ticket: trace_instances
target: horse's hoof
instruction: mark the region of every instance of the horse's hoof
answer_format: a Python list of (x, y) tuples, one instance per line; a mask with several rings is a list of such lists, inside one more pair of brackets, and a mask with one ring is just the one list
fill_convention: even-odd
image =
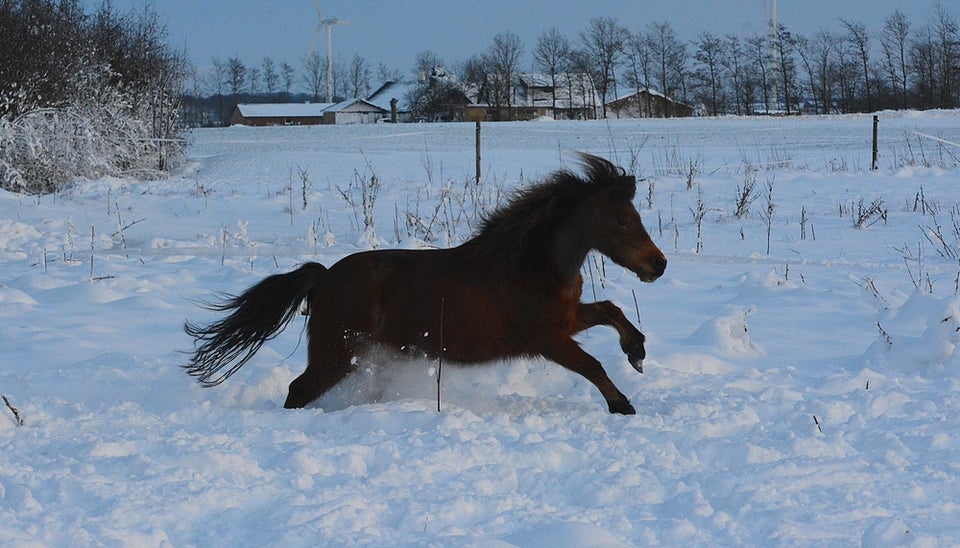
[(615, 414), (632, 415), (636, 414), (636, 410), (628, 400), (624, 399), (623, 401), (612, 402), (608, 402), (609, 409), (610, 413)]
[(646, 355), (645, 347), (642, 339), (624, 346), (624, 350), (630, 363), (638, 372), (643, 373), (642, 363)]

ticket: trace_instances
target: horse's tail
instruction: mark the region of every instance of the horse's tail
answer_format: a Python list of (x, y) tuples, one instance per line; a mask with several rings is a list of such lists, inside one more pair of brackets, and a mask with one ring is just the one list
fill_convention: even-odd
[(208, 309), (223, 312), (232, 311), (228, 316), (205, 327), (185, 322), (184, 329), (199, 345), (184, 368), (204, 386), (216, 386), (228, 378), (244, 365), (266, 341), (272, 339), (292, 318), (311, 289), (320, 282), (327, 269), (321, 264), (309, 262), (291, 272), (267, 277), (238, 296), (227, 296), (224, 302), (205, 305)]

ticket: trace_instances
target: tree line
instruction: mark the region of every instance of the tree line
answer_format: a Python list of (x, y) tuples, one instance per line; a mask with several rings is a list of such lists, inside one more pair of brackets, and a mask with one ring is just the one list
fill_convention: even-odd
[[(541, 32), (529, 50), (532, 66), (523, 65), (528, 50), (520, 36), (512, 32), (499, 32), (484, 50), (462, 61), (447, 63), (433, 51), (419, 53), (410, 77), (422, 80), (440, 65), (447, 76), (438, 90), (424, 86), (411, 103), (425, 115), (444, 109), (452, 93), (450, 81), (479, 91), (481, 98), (497, 110), (513, 108), (515, 75), (530, 70), (546, 74), (556, 84), (564, 74), (587, 74), (600, 96), (606, 100), (649, 89), (700, 109), (703, 115), (775, 113), (843, 113), (895, 109), (954, 108), (960, 106), (960, 27), (954, 14), (938, 2), (924, 20), (915, 21), (898, 9), (887, 17), (881, 29), (869, 29), (857, 21), (841, 20), (840, 31), (820, 30), (809, 36), (795, 33), (782, 24), (748, 36), (718, 35), (706, 30), (690, 41), (681, 40), (669, 22), (651, 22), (634, 31), (611, 17), (595, 17), (573, 38), (553, 27)], [(214, 69), (196, 87), (196, 93), (231, 99), (269, 100), (294, 97), (325, 101), (327, 58), (314, 54), (300, 67), (265, 59), (258, 66), (246, 67), (238, 58), (214, 62)], [(372, 83), (400, 79), (404, 74), (381, 65), (374, 70), (364, 58), (355, 55), (349, 63), (336, 59), (331, 70), (335, 99), (367, 96)], [(604, 100), (597, 103), (598, 115), (608, 117)]]
[[(722, 36), (706, 31), (690, 42), (681, 41), (669, 22), (652, 22), (633, 32), (611, 17), (593, 18), (574, 40), (552, 27), (539, 35), (532, 49), (533, 69), (553, 77), (572, 72), (589, 74), (600, 96), (609, 99), (651, 88), (681, 102), (700, 107), (705, 115), (772, 113), (832, 113), (869, 112), (882, 109), (904, 109), (955, 108), (960, 106), (960, 27), (955, 16), (941, 4), (936, 4), (924, 23), (915, 24), (899, 9), (887, 17), (882, 28), (871, 32), (861, 23), (841, 19), (841, 31), (821, 30), (810, 36), (793, 33), (784, 25), (745, 37), (730, 34)], [(491, 74), (501, 74), (508, 83), (510, 74), (522, 70), (518, 62), (524, 45), (514, 33), (499, 34), (485, 52), (460, 65), (460, 76), (479, 85)], [(601, 105), (602, 116), (607, 118), (606, 105)]]
[(313, 51), (299, 67), (284, 61), (276, 61), (270, 57), (265, 57), (258, 63), (249, 65), (236, 56), (225, 59), (214, 58), (209, 69), (195, 74), (185, 94), (184, 111), (189, 125), (221, 125), (226, 124), (235, 104), (245, 102), (334, 102), (345, 98), (366, 97), (372, 92), (371, 82), (375, 80), (382, 83), (401, 79), (402, 75), (380, 63), (375, 72), (365, 58), (355, 54), (348, 63), (336, 57), (330, 71), (333, 96), (327, 98), (327, 58)]
[(120, 15), (107, 1), (94, 14), (85, 13), (78, 0), (0, 0), (0, 187), (41, 193), (60, 188), (69, 177), (79, 175), (92, 177), (133, 172), (166, 171), (179, 152), (180, 102), (188, 66), (184, 53), (168, 47), (165, 26), (151, 9)]

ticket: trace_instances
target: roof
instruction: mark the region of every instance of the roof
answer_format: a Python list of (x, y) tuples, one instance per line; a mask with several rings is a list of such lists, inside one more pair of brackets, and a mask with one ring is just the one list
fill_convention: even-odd
[(354, 98), (352, 99), (348, 99), (329, 106), (324, 112), (343, 112), (348, 111), (353, 112), (368, 111), (389, 111), (389, 108), (385, 109), (367, 100), (360, 98)]
[(292, 118), (315, 117), (322, 117), (324, 111), (333, 106), (333, 103), (264, 103), (260, 104), (238, 104), (237, 107), (244, 118)]
[(398, 111), (403, 112), (411, 110), (408, 99), (411, 95), (411, 92), (416, 90), (419, 83), (413, 82), (386, 82), (367, 99), (367, 101), (387, 111), (391, 111), (390, 101), (395, 98), (398, 102)]
[(607, 104), (618, 102), (627, 99), (635, 97), (639, 95), (647, 94), (654, 97), (659, 97), (665, 100), (679, 105), (692, 106), (688, 104), (668, 96), (659, 91), (649, 88), (643, 88), (638, 91), (636, 90), (632, 90), (623, 93), (615, 99), (608, 101)]

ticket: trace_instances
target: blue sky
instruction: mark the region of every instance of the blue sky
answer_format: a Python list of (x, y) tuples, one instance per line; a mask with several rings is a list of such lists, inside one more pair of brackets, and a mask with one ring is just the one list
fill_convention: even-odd
[[(682, 40), (691, 40), (705, 30), (720, 35), (731, 33), (743, 36), (764, 31), (766, 0), (516, 0), (512, 1), (448, 0), (320, 0), (324, 16), (349, 21), (350, 25), (333, 28), (333, 54), (347, 61), (358, 53), (374, 67), (381, 63), (410, 75), (417, 53), (428, 49), (450, 64), (485, 50), (499, 31), (517, 32), (526, 46), (525, 66), (531, 63), (529, 56), (539, 34), (554, 25), (573, 40), (591, 17), (613, 17), (633, 32), (644, 30), (650, 22), (669, 22)], [(166, 23), (172, 43), (185, 49), (192, 62), (202, 68), (216, 58), (223, 60), (236, 56), (249, 65), (257, 65), (266, 56), (298, 66), (303, 60), (318, 24), (314, 0), (111, 0), (117, 10), (123, 12), (150, 4)], [(840, 18), (861, 22), (871, 31), (880, 31), (885, 19), (897, 8), (908, 15), (915, 28), (927, 23), (937, 0), (780, 0), (777, 4), (777, 19), (793, 32), (812, 36), (818, 29), (841, 30)], [(942, 4), (957, 18), (960, 11), (951, 0)], [(91, 11), (104, 0), (82, 0)], [(319, 38), (315, 49), (325, 55), (325, 38)]]

